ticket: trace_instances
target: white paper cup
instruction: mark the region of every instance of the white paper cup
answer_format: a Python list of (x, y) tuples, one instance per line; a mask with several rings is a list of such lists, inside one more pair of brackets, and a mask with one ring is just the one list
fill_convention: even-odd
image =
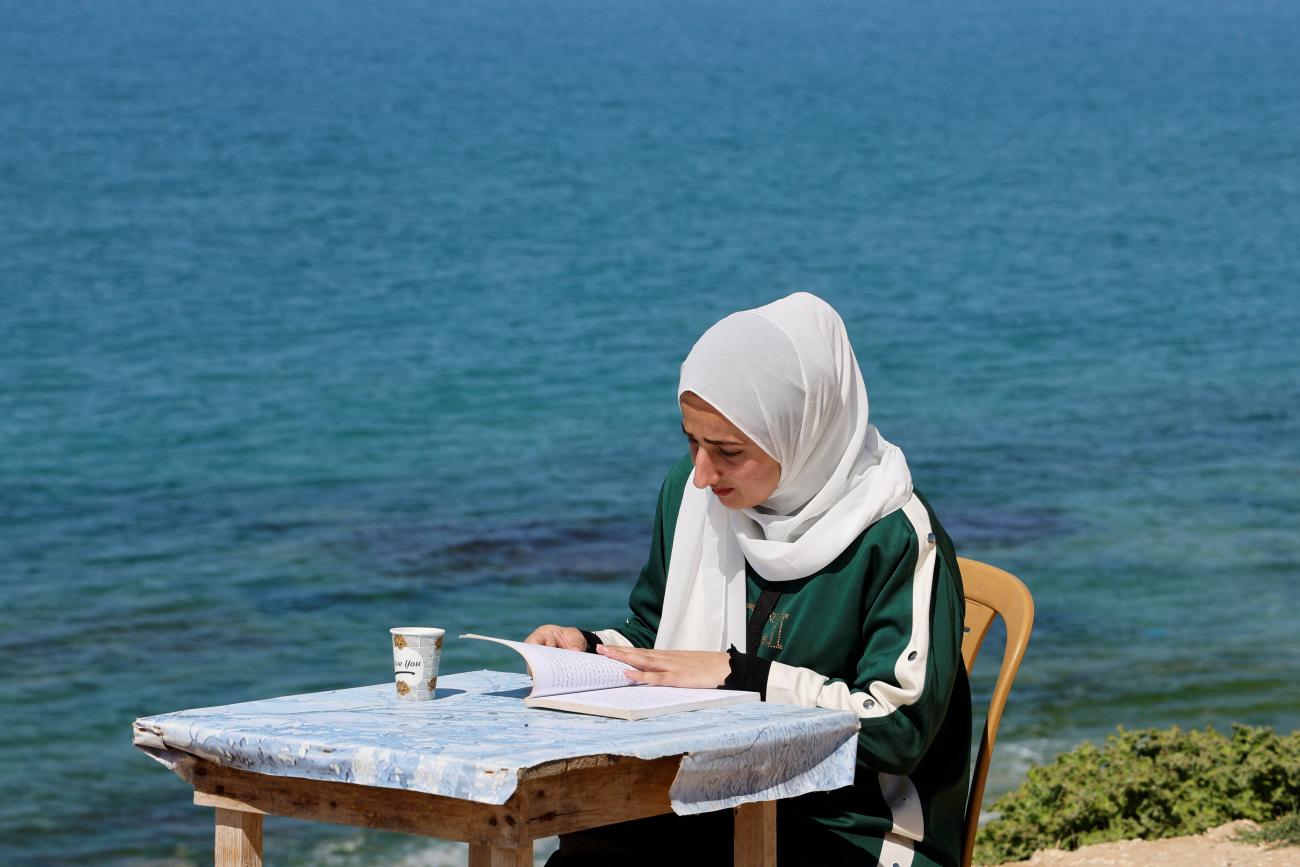
[(398, 697), (405, 700), (431, 700), (434, 696), (445, 629), (429, 627), (398, 627), (390, 629), (393, 647), (395, 687)]

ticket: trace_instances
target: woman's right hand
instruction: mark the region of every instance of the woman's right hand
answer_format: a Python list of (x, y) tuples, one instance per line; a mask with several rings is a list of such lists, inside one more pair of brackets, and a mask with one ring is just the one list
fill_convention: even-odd
[(545, 646), (582, 651), (587, 651), (587, 641), (581, 630), (573, 627), (560, 626), (548, 624), (538, 627), (525, 639), (525, 643), (539, 644)]

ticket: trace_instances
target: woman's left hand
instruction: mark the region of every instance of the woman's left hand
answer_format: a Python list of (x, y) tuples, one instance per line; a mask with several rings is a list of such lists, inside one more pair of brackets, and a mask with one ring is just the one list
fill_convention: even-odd
[(714, 688), (720, 686), (730, 673), (730, 660), (727, 652), (717, 651), (650, 650), (601, 644), (596, 647), (597, 652), (612, 659), (631, 665), (637, 670), (624, 672), (630, 680), (642, 683), (671, 686), (699, 688)]

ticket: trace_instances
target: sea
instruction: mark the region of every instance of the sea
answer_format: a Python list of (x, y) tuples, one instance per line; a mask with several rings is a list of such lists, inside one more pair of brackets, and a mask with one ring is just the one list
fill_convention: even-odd
[[(1035, 765), (1119, 727), (1267, 725), (1288, 732), (1300, 725), (1300, 12), (1294, 0), (729, 1), (403, 0), (363, 4), (324, 0), (0, 0), (0, 864), (181, 867), (211, 863), (212, 811), (192, 805), (187, 785), (131, 746), (132, 720), (173, 710), (388, 681), (391, 625), (422, 625), (519, 638), (544, 621), (597, 628), (618, 623), (645, 554), (660, 480), (685, 450), (674, 396), (678, 366), (697, 337), (721, 316), (801, 290), (819, 293), (843, 314), (868, 386), (872, 420), (903, 452), (960, 552), (1021, 575), (1037, 601), (1036, 629), (1004, 718), (986, 807)], [(267, 860), (283, 867), (434, 867), (464, 859), (464, 847), (401, 835), (269, 818)], [(523, 669), (509, 649), (451, 640), (442, 670)], [(996, 648), (976, 671), (976, 700), (988, 698)]]

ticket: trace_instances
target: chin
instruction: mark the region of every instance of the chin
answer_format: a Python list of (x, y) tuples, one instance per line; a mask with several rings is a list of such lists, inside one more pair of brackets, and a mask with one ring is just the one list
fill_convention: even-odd
[(730, 510), (737, 511), (752, 507), (754, 505), (733, 493), (724, 499), (718, 498), (720, 503)]

